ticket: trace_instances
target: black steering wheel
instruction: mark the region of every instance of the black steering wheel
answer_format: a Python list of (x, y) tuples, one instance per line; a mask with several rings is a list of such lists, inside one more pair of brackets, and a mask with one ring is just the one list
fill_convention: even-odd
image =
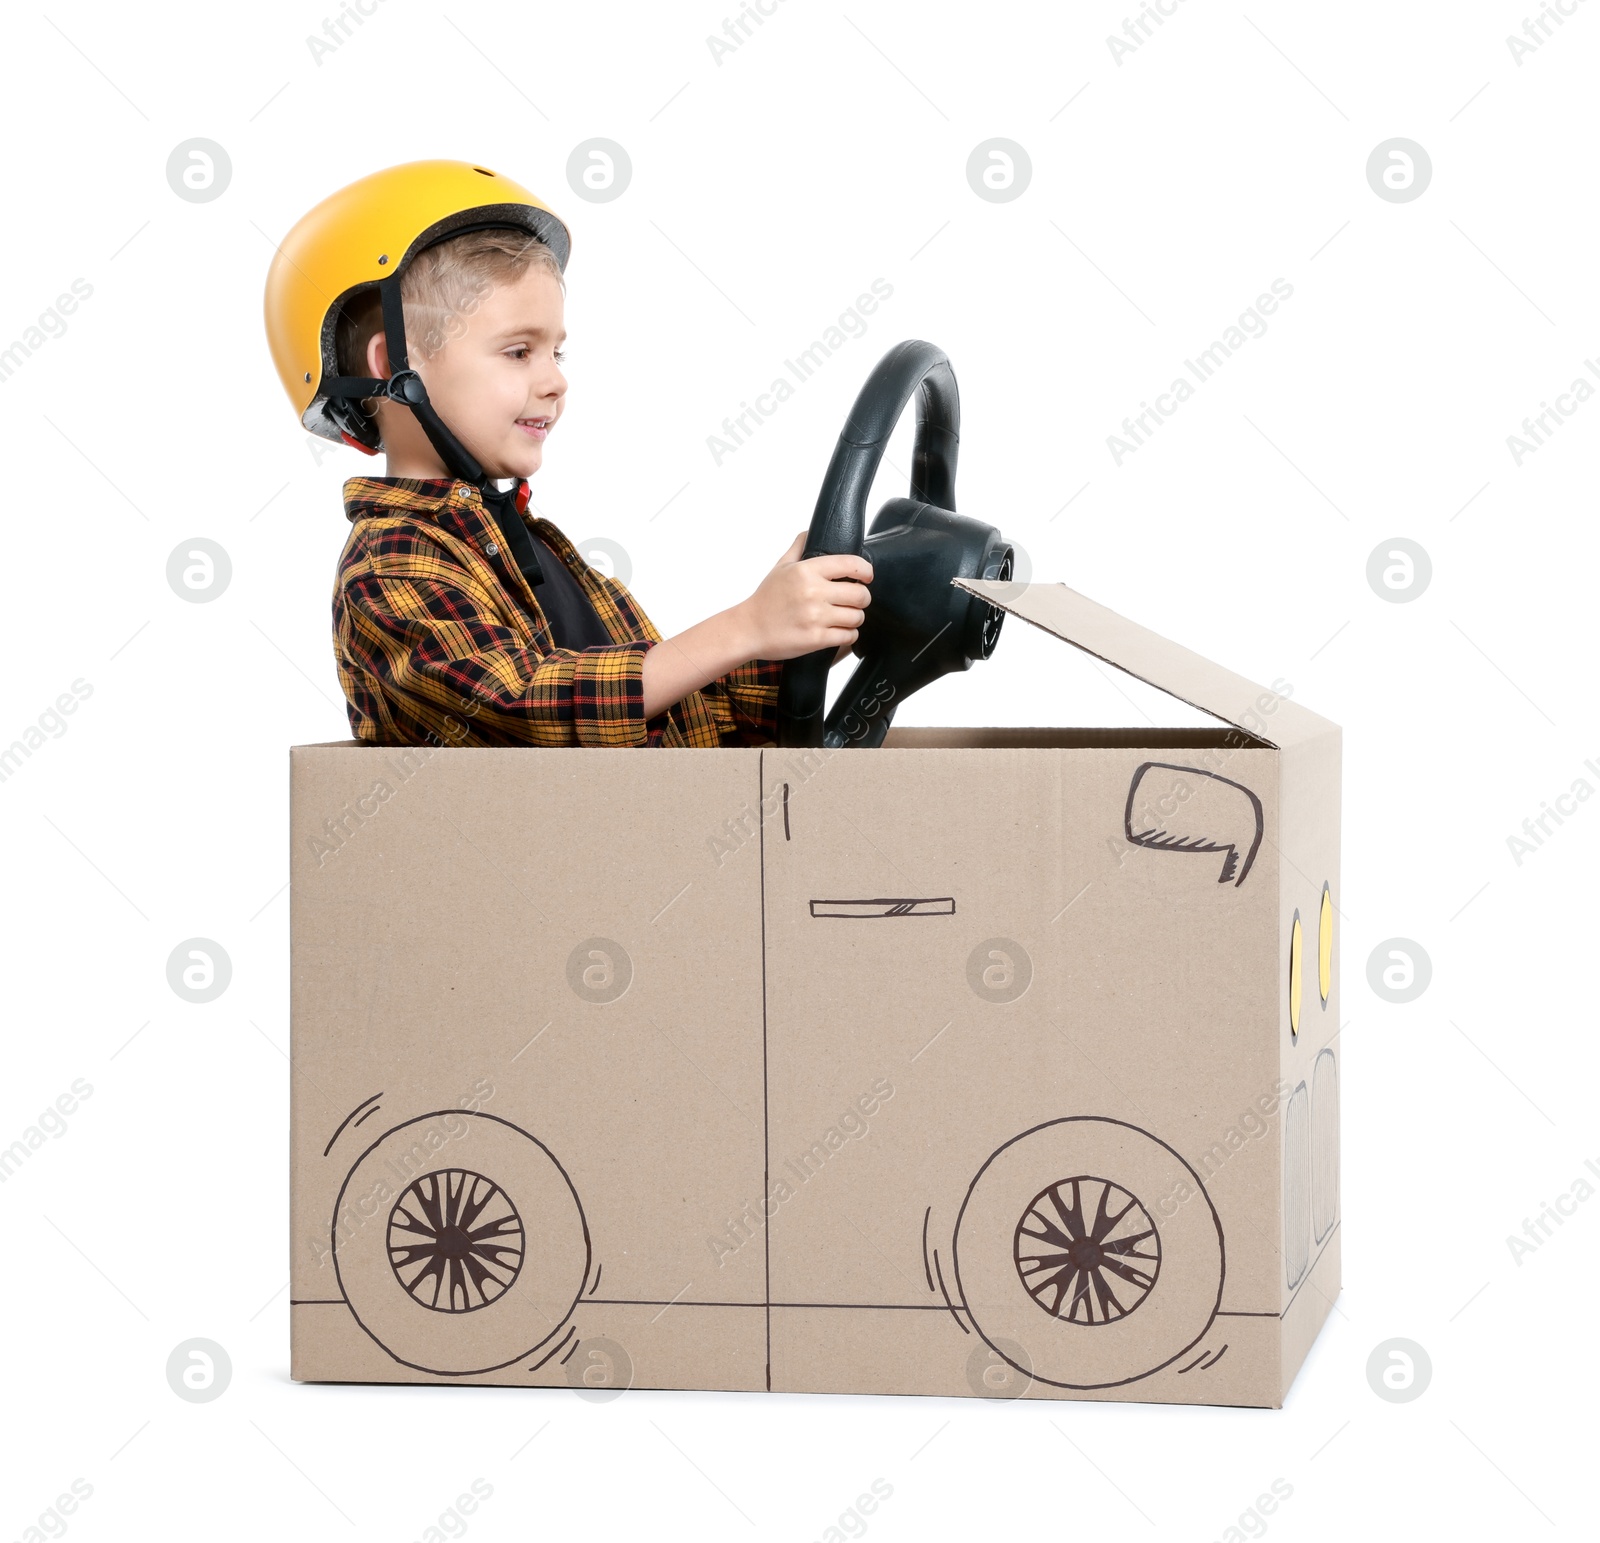
[[(959, 398), (953, 370), (944, 351), (926, 341), (906, 340), (894, 346), (875, 367), (858, 395), (839, 438), (819, 494), (802, 559), (841, 552), (862, 556), (866, 533), (866, 503), (885, 448), (908, 400), (917, 393), (917, 417), (910, 492), (914, 502), (953, 512), (955, 472), (959, 442)], [(781, 746), (822, 746), (827, 679), (835, 649), (825, 648), (786, 662), (780, 678), (777, 743)]]

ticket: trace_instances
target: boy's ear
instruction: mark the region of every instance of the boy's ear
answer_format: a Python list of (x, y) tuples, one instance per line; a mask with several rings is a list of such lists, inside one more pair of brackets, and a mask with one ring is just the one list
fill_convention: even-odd
[(374, 378), (387, 379), (391, 373), (386, 338), (382, 332), (376, 332), (369, 339), (366, 350), (366, 361), (369, 375)]

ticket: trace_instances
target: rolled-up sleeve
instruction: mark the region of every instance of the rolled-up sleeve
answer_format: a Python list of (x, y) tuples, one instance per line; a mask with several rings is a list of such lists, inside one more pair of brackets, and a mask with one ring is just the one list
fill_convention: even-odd
[[(369, 677), (370, 691), (347, 691), (355, 736), (377, 742), (413, 742), (419, 728), (445, 745), (636, 746), (648, 744), (641, 675), (649, 640), (578, 649), (533, 649), (497, 615), (492, 599), (463, 574), (461, 581), (371, 570), (348, 578), (335, 597), (335, 625), (342, 675)], [(360, 711), (358, 702), (376, 698), (381, 718)]]
[(777, 731), (777, 705), (782, 662), (757, 659), (743, 664), (714, 681), (703, 690), (708, 702), (720, 705), (726, 714), (728, 731), (734, 736), (733, 743), (743, 746), (770, 745), (775, 743)]

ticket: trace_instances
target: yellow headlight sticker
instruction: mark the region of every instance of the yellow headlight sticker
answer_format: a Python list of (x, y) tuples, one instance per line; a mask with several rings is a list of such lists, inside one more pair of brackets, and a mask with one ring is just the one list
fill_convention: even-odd
[(1299, 912), (1296, 910), (1293, 917), (1290, 942), (1289, 991), (1289, 1012), (1292, 1039), (1298, 1037), (1302, 989), (1302, 973), (1303, 931)]
[(1319, 971), (1319, 989), (1322, 1006), (1326, 1008), (1331, 991), (1331, 974), (1333, 931), (1333, 909), (1329, 885), (1325, 883), (1322, 891), (1319, 921), (1318, 965)]

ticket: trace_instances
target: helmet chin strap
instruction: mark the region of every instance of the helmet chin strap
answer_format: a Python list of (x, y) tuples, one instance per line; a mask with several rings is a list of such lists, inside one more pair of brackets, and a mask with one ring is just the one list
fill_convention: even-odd
[(409, 366), (399, 274), (378, 281), (385, 340), (391, 373), (387, 379), (336, 377), (324, 379), (323, 389), (326, 395), (347, 400), (383, 397), (409, 408), (449, 473), (457, 479), (475, 485), (521, 572), (532, 587), (544, 583), (545, 577), (533, 539), (520, 514), (527, 501), (527, 481), (518, 478), (515, 488), (503, 492), (494, 488), (483, 467), (441, 419), (431, 403), (420, 375)]
[(475, 484), (483, 494), (490, 492), (489, 480), (480, 464), (442, 421), (433, 407), (421, 378), (409, 365), (399, 274), (379, 282), (385, 339), (391, 373), (383, 394), (409, 407), (444, 464), (454, 477)]

